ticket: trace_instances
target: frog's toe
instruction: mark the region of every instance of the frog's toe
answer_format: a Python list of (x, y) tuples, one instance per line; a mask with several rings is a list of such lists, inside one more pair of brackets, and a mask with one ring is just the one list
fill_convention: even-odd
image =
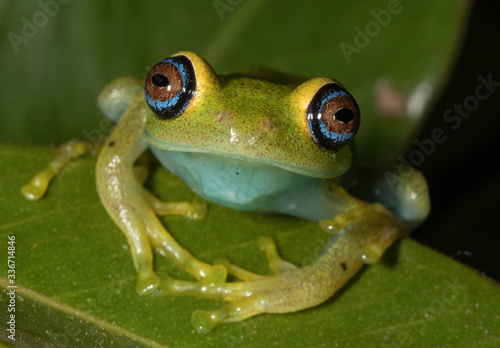
[(341, 214), (337, 215), (331, 220), (324, 219), (319, 221), (319, 225), (322, 230), (330, 234), (335, 234), (339, 232), (340, 231), (351, 222), (353, 218), (352, 214), (348, 213), (343, 213), (345, 214)]
[(208, 311), (198, 310), (194, 312), (191, 317), (191, 321), (196, 330), (200, 333), (208, 333), (221, 324), (231, 322), (237, 322), (242, 321), (250, 317), (263, 312), (259, 305), (263, 302), (261, 298), (257, 298), (251, 299), (247, 299), (235, 301), (219, 309)]
[(298, 267), (293, 264), (281, 258), (277, 250), (276, 244), (272, 238), (268, 236), (263, 236), (258, 238), (258, 244), (265, 252), (268, 260), (269, 266), (274, 273), (277, 274), (282, 273), (296, 269)]
[(198, 310), (194, 311), (191, 317), (191, 322), (194, 327), (198, 333), (207, 333), (213, 330), (217, 326), (221, 323), (221, 320), (217, 318), (217, 316), (212, 315), (211, 311), (206, 311)]
[(215, 260), (214, 259), (214, 264), (224, 266), (227, 270), (228, 274), (229, 274), (238, 278), (245, 281), (250, 281), (258, 279), (263, 277), (264, 276), (249, 271), (236, 265), (232, 263), (226, 258), (219, 258)]
[(161, 280), (159, 276), (153, 273), (146, 274), (142, 274), (142, 275), (139, 273), (137, 282), (136, 287), (136, 292), (140, 295), (145, 295), (154, 293), (159, 287), (161, 282)]
[(369, 246), (371, 247), (366, 247), (359, 250), (358, 253), (360, 257), (364, 264), (371, 265), (377, 263), (381, 256), (383, 252), (384, 251), (379, 248), (373, 246)]
[(202, 284), (207, 285), (220, 285), (225, 283), (227, 276), (227, 270), (224, 266), (219, 264), (219, 265), (212, 266), (206, 273), (206, 274), (201, 280)]
[(180, 215), (185, 217), (191, 220), (201, 220), (206, 216), (208, 209), (206, 202), (197, 200), (191, 203), (191, 202), (182, 201), (178, 202), (166, 202), (161, 200), (148, 191), (143, 187), (143, 193), (144, 197), (150, 204), (156, 215), (161, 216)]
[(186, 213), (185, 215), (188, 219), (198, 221), (196, 220), (200, 220), (204, 219), (207, 214), (208, 210), (208, 206), (206, 202), (205, 201), (197, 202), (199, 201), (191, 203), (190, 205), (190, 209), (186, 209)]
[(363, 220), (370, 216), (385, 216), (386, 214), (390, 214), (381, 204), (376, 203), (372, 204), (367, 204), (352, 210), (345, 213), (336, 215), (332, 220), (320, 220), (319, 225), (321, 229), (328, 233), (333, 234), (337, 233), (349, 224), (355, 221)]
[(21, 191), (25, 198), (29, 200), (34, 201), (38, 200), (43, 197), (47, 189), (50, 179), (46, 179), (44, 174), (42, 173), (33, 178), (28, 184), (22, 186)]

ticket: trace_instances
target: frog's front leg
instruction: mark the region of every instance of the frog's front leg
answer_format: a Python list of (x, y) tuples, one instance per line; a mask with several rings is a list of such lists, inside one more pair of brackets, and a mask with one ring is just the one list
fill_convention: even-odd
[(99, 151), (101, 147), (101, 144), (96, 144), (85, 141), (80, 141), (72, 140), (60, 146), (58, 155), (41, 171), (31, 179), (29, 183), (26, 184), (20, 189), (25, 198), (32, 201), (36, 201), (44, 196), (50, 183), (55, 176), (73, 160), (84, 156), (87, 154), (93, 154)]
[(135, 266), (138, 272), (138, 281), (137, 288), (140, 293), (149, 292), (158, 287), (160, 279), (154, 272), (152, 266), (153, 255), (151, 245), (162, 250), (171, 260), (205, 284), (223, 283), (227, 273), (223, 266), (212, 266), (198, 260), (176, 242), (174, 238), (167, 232), (157, 217), (153, 207), (161, 207), (160, 201), (146, 191), (137, 179), (134, 164), (147, 147), (144, 137), (144, 129), (146, 117), (146, 107), (141, 94), (137, 94), (104, 145), (97, 162), (96, 177), (98, 191), (102, 202), (111, 217), (125, 234), (130, 245)]

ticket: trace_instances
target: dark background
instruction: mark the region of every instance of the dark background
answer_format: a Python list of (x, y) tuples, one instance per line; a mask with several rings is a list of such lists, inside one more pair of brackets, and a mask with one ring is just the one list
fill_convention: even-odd
[(444, 129), (449, 138), (441, 144), (436, 144), (435, 152), (427, 158), (418, 169), (422, 170), (429, 183), (432, 203), (431, 215), (424, 225), (412, 234), (413, 238), (454, 258), (459, 261), (468, 265), (499, 281), (500, 277), (500, 186), (500, 86), (496, 89), (488, 99), (481, 101), (478, 108), (455, 130), (451, 130), (450, 125), (443, 120), (443, 114), (455, 104), (462, 104), (466, 97), (474, 94), (475, 88), (479, 82), (477, 78), (482, 75), (486, 80), (491, 73), (493, 81), (500, 82), (500, 23), (498, 17), (500, 13), (500, 2), (492, 0), (479, 0), (473, 2), (470, 22), (466, 29), (463, 46), (444, 91), (437, 103), (418, 139), (430, 138), (432, 130), (439, 128)]

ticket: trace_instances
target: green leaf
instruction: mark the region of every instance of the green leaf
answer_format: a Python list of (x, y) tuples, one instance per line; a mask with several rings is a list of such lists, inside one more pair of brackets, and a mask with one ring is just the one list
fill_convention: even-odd
[[(56, 151), (32, 146), (1, 145), (0, 166), (4, 169), (0, 182), (0, 251), (7, 257), (8, 236), (15, 236), (16, 340), (26, 346), (38, 346), (42, 343), (69, 346), (115, 346), (200, 347), (240, 346), (246, 347), (319, 346), (407, 346), (439, 345), (450, 346), (495, 346), (499, 344), (500, 321), (497, 311), (500, 305), (499, 286), (462, 265), (407, 239), (389, 249), (382, 262), (366, 268), (338, 294), (321, 306), (292, 314), (261, 315), (239, 323), (226, 324), (206, 335), (196, 333), (190, 323), (190, 314), (197, 309), (209, 309), (221, 306), (221, 302), (190, 297), (141, 297), (135, 294), (135, 272), (124, 235), (114, 224), (100, 204), (94, 181), (95, 157), (85, 158), (62, 172), (52, 184), (46, 197), (38, 202), (27, 202), (21, 194), (19, 189), (35, 173), (44, 167)], [(256, 244), (258, 235), (271, 235), (277, 240), (280, 251), (286, 259), (299, 265), (307, 264), (320, 253), (329, 237), (314, 223), (290, 217), (238, 212), (211, 204), (207, 219), (195, 222), (179, 217), (163, 218), (164, 224), (177, 239), (198, 257), (208, 262), (225, 255), (238, 264), (260, 273), (268, 272), (265, 257)], [(193, 194), (178, 179), (162, 168), (155, 168), (147, 186), (165, 200), (192, 200)], [(160, 255), (155, 255), (155, 268), (179, 278), (190, 279), (187, 275), (173, 267)], [(7, 264), (3, 261), (0, 265), (0, 284), (4, 292), (8, 291)], [(5, 293), (1, 296), (0, 308), (8, 309), (8, 298)], [(2, 330), (2, 340), (7, 341), (7, 331)]]

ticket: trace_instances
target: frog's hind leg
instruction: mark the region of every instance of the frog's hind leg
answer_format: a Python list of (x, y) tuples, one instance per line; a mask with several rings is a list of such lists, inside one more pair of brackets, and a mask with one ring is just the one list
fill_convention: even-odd
[(312, 263), (302, 267), (284, 266), (270, 237), (260, 238), (259, 242), (265, 250), (272, 266), (278, 273), (267, 276), (254, 275), (235, 266), (228, 267), (230, 273), (234, 273), (249, 280), (207, 286), (200, 283), (170, 279), (161, 283), (160, 290), (167, 294), (191, 295), (228, 301), (230, 303), (221, 308), (212, 310), (196, 310), (190, 319), (198, 332), (207, 332), (224, 323), (241, 321), (252, 316), (263, 313), (289, 313), (316, 306), (325, 301), (348, 282), (365, 264), (375, 262), (395, 240), (408, 234), (408, 228), (400, 223), (395, 216), (379, 204), (367, 204), (359, 209), (328, 221), (322, 221), (322, 226), (327, 232), (335, 232), (321, 256)]
[(80, 141), (72, 140), (60, 146), (58, 155), (50, 161), (50, 163), (40, 172), (33, 177), (28, 184), (24, 185), (21, 189), (22, 194), (29, 200), (36, 201), (42, 198), (46, 192), (51, 180), (72, 161), (88, 154), (95, 154), (102, 148), (102, 144), (95, 144), (88, 141)]
[[(306, 266), (285, 271), (277, 274), (246, 282), (230, 283), (213, 290), (220, 292), (220, 298), (231, 302), (222, 308), (208, 311), (201, 310), (193, 312), (192, 323), (199, 332), (207, 332), (224, 323), (240, 321), (252, 316), (262, 313), (289, 313), (316, 306), (329, 298), (342, 287), (366, 264), (377, 260), (382, 254), (395, 240), (404, 236), (408, 233), (408, 228), (400, 223), (394, 215), (378, 204), (369, 204), (357, 211), (337, 219), (322, 222), (324, 228), (330, 223), (336, 231), (321, 256), (312, 263)], [(274, 244), (268, 246), (270, 253), (274, 253)], [(209, 288), (202, 296), (212, 295)], [(333, 229), (328, 228), (329, 233)]]

